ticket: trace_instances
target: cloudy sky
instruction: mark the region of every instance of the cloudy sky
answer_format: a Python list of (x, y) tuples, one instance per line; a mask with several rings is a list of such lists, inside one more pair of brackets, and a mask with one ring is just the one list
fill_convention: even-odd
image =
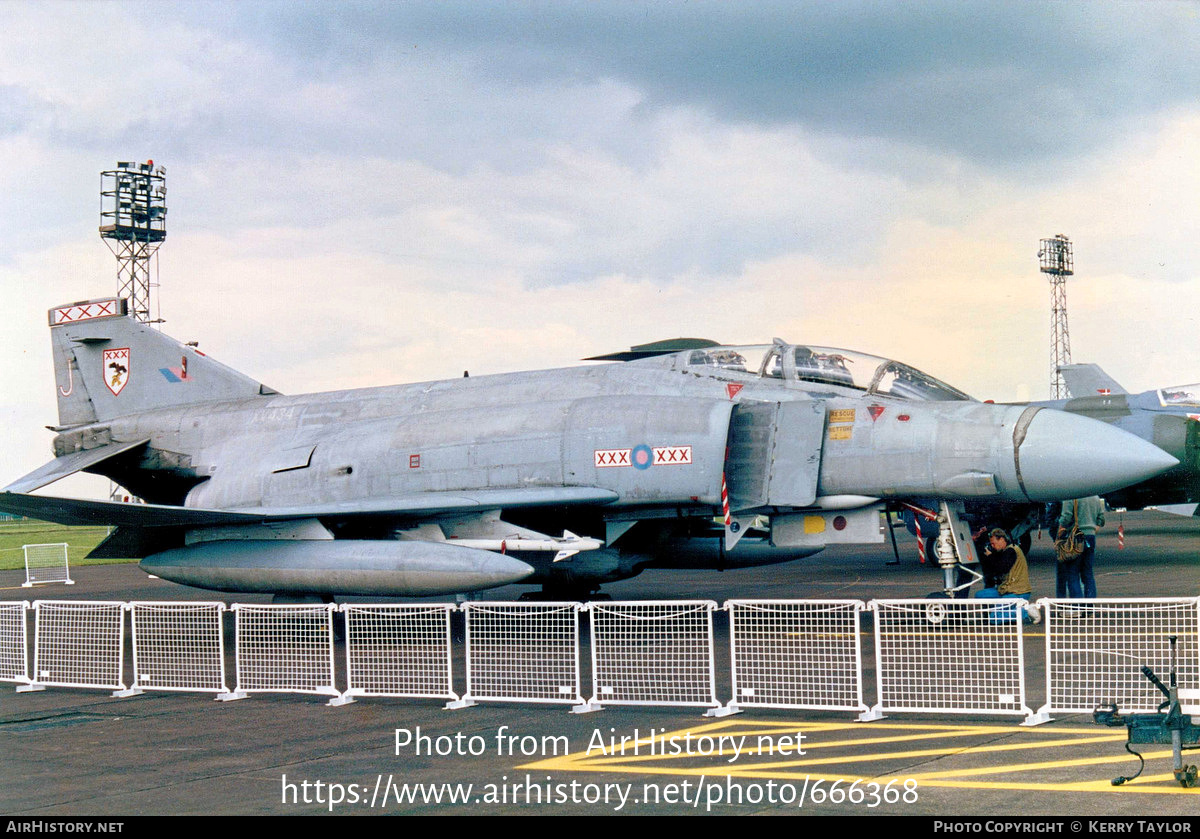
[(1047, 398), (1050, 384), (1049, 285), (1036, 268), (1038, 239), (1064, 232), (1075, 243), (1077, 272), (1068, 289), (1073, 360), (1098, 362), (1131, 390), (1199, 381), (1200, 4), (1164, 2), (769, 2), (49, 3), (10, 0), (0, 38), (0, 150), (8, 164), (0, 204), (1, 485), (47, 461), (55, 412), (45, 310), (57, 304), (116, 292), (116, 262), (98, 236), (100, 173), (120, 160), (155, 160), (168, 170), (169, 236), (159, 255), (159, 298), (166, 331), (286, 393), (573, 364), (581, 357), (675, 335), (761, 343), (777, 336), (900, 357), (984, 399)]

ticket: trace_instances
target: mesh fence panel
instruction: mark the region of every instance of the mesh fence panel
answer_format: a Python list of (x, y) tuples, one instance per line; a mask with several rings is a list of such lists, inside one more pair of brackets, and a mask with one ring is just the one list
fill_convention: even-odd
[(257, 605), (235, 604), (231, 607), (236, 616), (236, 642), (237, 692), (290, 692), (340, 695), (334, 684), (333, 638), (332, 613), (336, 607), (332, 605)]
[(1039, 600), (1047, 609), (1046, 641), (1047, 683), (1047, 712), (1091, 712), (1097, 705), (1115, 702), (1122, 711), (1154, 711), (1164, 698), (1141, 673), (1141, 666), (1149, 666), (1165, 684), (1171, 667), (1169, 637), (1177, 637), (1176, 657), (1178, 685), (1184, 688), (1200, 688), (1200, 655), (1197, 648), (1198, 602), (1197, 598), (1177, 599), (1137, 599)]
[(0, 603), (0, 681), (29, 683), (27, 630), (26, 613), (29, 607), (27, 601)]
[(946, 713), (1030, 714), (1025, 698), (1022, 622), (1018, 602), (1011, 600), (910, 600), (874, 601), (870, 607), (875, 613), (875, 645), (879, 711), (936, 711)]
[(467, 629), (467, 700), (517, 701), (551, 703), (582, 703), (579, 637), (579, 613), (582, 607), (576, 603), (500, 603), (477, 602), (463, 604)]
[(123, 602), (36, 601), (34, 605), (35, 615), (35, 652), (34, 681), (39, 684), (75, 687), (107, 688), (124, 691), (122, 679), (123, 661)]
[(71, 583), (68, 562), (68, 543), (49, 544), (25, 545), (24, 550), (26, 573), (26, 581), (23, 585), (27, 587), (37, 584), (58, 582)]
[(612, 704), (641, 704), (718, 706), (715, 691), (712, 632), (712, 613), (717, 605), (710, 601), (647, 602), (590, 603), (592, 639), (593, 702)]
[(346, 648), (348, 680), (347, 696), (384, 696), (458, 699), (452, 688), (450, 614), (455, 607), (451, 604), (411, 605), (372, 604), (368, 605), (344, 604), (341, 608), (347, 620)]
[(222, 616), (225, 610), (224, 603), (167, 603), (135, 602), (130, 604), (132, 620), (134, 675), (133, 685), (135, 689), (213, 692), (227, 692), (225, 670)]
[(858, 601), (732, 601), (725, 603), (730, 612), (733, 706), (748, 706), (852, 710), (866, 710), (862, 692), (859, 616), (865, 605)]

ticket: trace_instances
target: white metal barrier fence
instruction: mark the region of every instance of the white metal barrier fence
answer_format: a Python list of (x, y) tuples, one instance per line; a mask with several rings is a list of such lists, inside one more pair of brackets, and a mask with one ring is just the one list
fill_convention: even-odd
[(13, 682), (23, 685), (29, 684), (27, 623), (26, 616), (29, 605), (26, 601), (0, 603), (0, 681)]
[(730, 642), (733, 697), (727, 707), (732, 710), (748, 707), (762, 707), (867, 711), (862, 688), (862, 650), (859, 618), (866, 604), (857, 601), (732, 600), (724, 605), (730, 616)]
[(871, 710), (870, 718), (879, 718), (884, 711), (915, 712), (1014, 714), (1025, 715), (1027, 724), (1034, 721), (1026, 702), (1022, 624), (1024, 601), (1011, 599), (941, 600), (927, 599), (874, 601), (868, 607), (875, 616), (875, 649), (877, 676), (877, 703)]
[(21, 587), (31, 587), (37, 584), (52, 583), (64, 583), (72, 586), (75, 582), (70, 579), (68, 559), (68, 543), (54, 543), (50, 544), (23, 545), (26, 573), (26, 580)]
[(715, 689), (712, 613), (717, 608), (713, 601), (646, 601), (632, 602), (589, 603), (586, 607), (591, 613), (591, 641), (593, 693), (589, 706), (600, 704), (702, 706), (720, 708)]
[(581, 692), (580, 638), (579, 615), (584, 606), (576, 602), (531, 603), (466, 602), (461, 607), (466, 619), (466, 650), (467, 690), (462, 701), (466, 705), (478, 701), (500, 701), (584, 704)]
[(1119, 599), (1115, 598), (1082, 600), (1040, 599), (1046, 617), (1046, 657), (1047, 703), (1038, 713), (1089, 713), (1100, 704), (1116, 702), (1121, 711), (1154, 711), (1164, 698), (1142, 674), (1141, 666), (1149, 666), (1165, 684), (1171, 667), (1169, 638), (1176, 637), (1177, 678), (1180, 688), (1200, 688), (1200, 656), (1197, 639), (1200, 598)]
[(450, 613), (456, 608), (453, 604), (403, 605), (381, 604), (345, 604), (341, 607), (346, 619), (346, 652), (348, 688), (343, 697), (374, 696), (459, 699), (452, 686)]
[(224, 602), (133, 602), (128, 605), (131, 615), (133, 662), (133, 684), (128, 694), (132, 695), (147, 690), (160, 690), (217, 693), (221, 699), (233, 698), (226, 685), (225, 652), (222, 617), (226, 609)]
[(237, 693), (272, 692), (303, 693), (333, 696), (330, 704), (341, 704), (341, 695), (334, 684), (334, 640), (332, 616), (337, 607), (332, 604), (320, 605), (287, 604), (267, 605), (233, 604), (230, 608), (235, 613), (236, 641)]
[[(819, 601), (728, 601), (733, 699), (720, 711), (733, 712), (741, 706), (863, 710), (860, 616), (865, 607), (874, 617), (877, 704), (859, 718), (876, 718), (884, 712), (1024, 714), (1026, 723), (1045, 721), (1050, 713), (1087, 713), (1100, 704), (1116, 702), (1122, 711), (1152, 711), (1162, 699), (1140, 671), (1148, 665), (1165, 681), (1171, 666), (1169, 638), (1175, 637), (1177, 677), (1181, 688), (1200, 688), (1200, 598), (1040, 600), (1046, 617), (1046, 705), (1032, 716), (1027, 706), (1020, 600), (963, 600)], [(28, 671), (27, 603), (0, 603), (0, 681), (18, 682), (18, 691), (54, 686), (123, 690), (124, 610), (131, 611), (134, 687), (124, 695), (145, 690), (206, 691), (231, 699), (252, 691), (328, 694), (336, 705), (352, 696), (407, 696), (453, 699), (451, 604), (345, 606), (348, 691), (340, 695), (335, 685), (334, 606), (235, 605), (237, 694), (226, 691), (222, 603), (129, 602), (35, 601), (33, 671)], [(716, 697), (712, 614), (717, 605), (707, 600), (613, 603), (465, 603), (467, 691), (462, 704), (475, 700), (577, 704), (582, 711), (598, 704), (720, 706)], [(581, 702), (581, 610), (591, 611), (592, 699)]]
[(35, 601), (35, 650), (33, 683), (44, 686), (95, 688), (124, 691), (123, 674), (124, 654), (124, 602)]

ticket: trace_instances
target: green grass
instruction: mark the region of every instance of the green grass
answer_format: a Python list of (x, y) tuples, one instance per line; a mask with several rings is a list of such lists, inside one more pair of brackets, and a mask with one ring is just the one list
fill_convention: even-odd
[(24, 569), (24, 557), (23, 546), (29, 544), (46, 544), (67, 542), (68, 546), (68, 560), (71, 565), (89, 565), (134, 562), (138, 560), (108, 559), (86, 560), (85, 556), (108, 535), (108, 527), (72, 527), (26, 519), (15, 521), (0, 521), (0, 570), (15, 570)]

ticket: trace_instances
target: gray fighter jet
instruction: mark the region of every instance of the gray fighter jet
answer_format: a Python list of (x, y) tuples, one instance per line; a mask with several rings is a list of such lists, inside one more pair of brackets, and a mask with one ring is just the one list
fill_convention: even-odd
[[(880, 542), (880, 511), (913, 497), (940, 501), (947, 545), (971, 547), (956, 526), (954, 508), (966, 499), (1045, 501), (1102, 492), (1147, 479), (1175, 465), (1175, 457), (1111, 425), (1044, 407), (983, 404), (906, 365), (861, 354), (796, 345), (702, 346), (616, 363), (297, 396), (280, 393), (127, 316), (124, 301), (105, 298), (56, 307), (49, 312), (59, 409), (53, 461), (0, 491), (0, 509), (67, 524), (108, 524), (117, 528), (91, 555), (139, 557), (145, 570), (176, 582), (217, 590), (298, 596), (443, 594), (483, 589), (513, 582), (540, 583), (556, 595), (586, 593), (650, 567), (720, 568), (788, 561), (835, 543)], [(148, 502), (139, 504), (62, 499), (28, 493), (79, 470), (107, 476)]]
[(1131, 395), (1096, 364), (1076, 364), (1062, 367), (1062, 372), (1071, 397), (1067, 399), (1036, 404), (1103, 421), (1155, 444), (1180, 461), (1177, 466), (1148, 480), (1104, 495), (1111, 506), (1140, 509), (1150, 505), (1189, 515), (1194, 513), (1200, 500), (1200, 383), (1155, 389)]

